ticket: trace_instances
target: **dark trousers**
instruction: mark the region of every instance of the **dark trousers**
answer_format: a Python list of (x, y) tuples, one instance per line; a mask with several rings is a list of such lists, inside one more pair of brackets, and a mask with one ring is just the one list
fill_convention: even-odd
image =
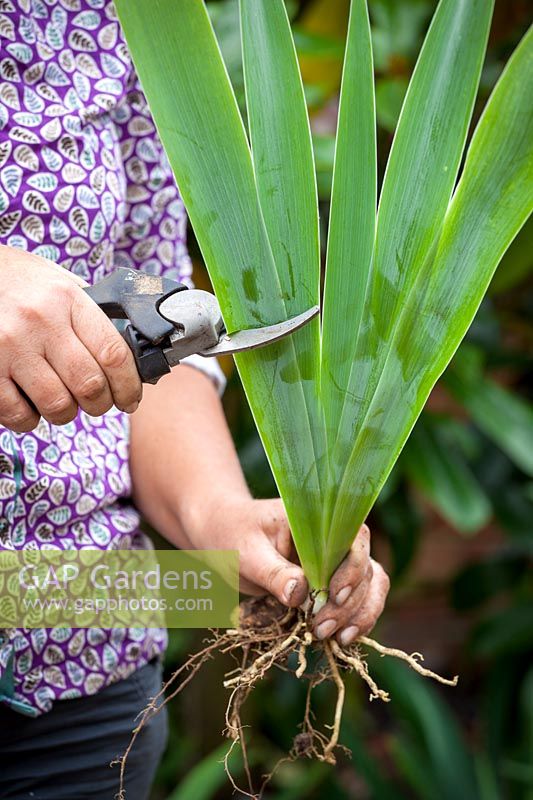
[[(0, 800), (113, 800), (119, 788), (119, 767), (109, 767), (111, 761), (122, 754), (127, 746), (138, 715), (161, 687), (161, 665), (154, 660), (125, 680), (120, 681), (93, 696), (56, 702), (51, 711), (37, 718), (28, 718), (6, 707), (0, 707)], [(127, 761), (125, 782), (126, 800), (147, 800), (156, 768), (164, 750), (167, 736), (166, 709), (162, 709), (147, 724), (139, 735)]]

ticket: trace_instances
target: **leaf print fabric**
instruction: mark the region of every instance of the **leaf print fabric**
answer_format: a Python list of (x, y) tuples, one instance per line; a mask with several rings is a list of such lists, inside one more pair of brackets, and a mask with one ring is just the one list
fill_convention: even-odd
[[(110, 0), (0, 0), (0, 242), (51, 259), (92, 283), (121, 265), (190, 282), (191, 268), (185, 242), (186, 220), (185, 212), (128, 53)], [(81, 411), (74, 422), (58, 428), (42, 420), (34, 432), (16, 435), (0, 427), (0, 548), (150, 548), (150, 541), (140, 532), (138, 515), (130, 501), (131, 484), (128, 466), (128, 419), (114, 409), (96, 420)], [(0, 680), (13, 672), (13, 686), (0, 699), (25, 714), (36, 715), (48, 711), (55, 700), (92, 694), (139, 668), (165, 649), (166, 633), (161, 630), (16, 630), (0, 631)], [(193, 358), (188, 361), (209, 372), (221, 386), (223, 380), (216, 364)]]

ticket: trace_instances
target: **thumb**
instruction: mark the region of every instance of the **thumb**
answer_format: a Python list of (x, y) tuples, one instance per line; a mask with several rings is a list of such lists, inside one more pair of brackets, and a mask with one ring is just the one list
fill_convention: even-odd
[(308, 593), (308, 584), (301, 567), (284, 558), (266, 538), (261, 544), (257, 543), (249, 552), (246, 558), (241, 558), (240, 570), (242, 577), (262, 588), (266, 592), (273, 595), (282, 603), (290, 607), (297, 607), (303, 603)]

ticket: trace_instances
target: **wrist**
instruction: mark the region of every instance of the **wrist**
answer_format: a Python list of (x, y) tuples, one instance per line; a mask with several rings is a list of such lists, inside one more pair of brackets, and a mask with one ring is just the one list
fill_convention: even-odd
[(234, 487), (230, 490), (213, 492), (209, 491), (197, 497), (187, 496), (184, 501), (177, 510), (178, 523), (182, 527), (193, 549), (218, 549), (228, 546), (228, 542), (221, 541), (225, 538), (223, 532), (229, 519), (236, 520), (245, 510), (248, 505), (253, 499), (247, 486), (244, 483), (242, 487)]

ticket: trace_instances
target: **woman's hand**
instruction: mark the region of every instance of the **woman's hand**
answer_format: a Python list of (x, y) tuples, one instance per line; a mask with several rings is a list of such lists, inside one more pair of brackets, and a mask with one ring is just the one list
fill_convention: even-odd
[(381, 565), (370, 557), (370, 532), (367, 526), (363, 524), (349, 553), (332, 576), (329, 587), (329, 600), (316, 615), (314, 621), (315, 635), (321, 639), (335, 634), (341, 645), (348, 645), (355, 641), (358, 636), (367, 634), (375, 625), (383, 610), (390, 586), (390, 581), (387, 574)]
[(62, 425), (74, 419), (79, 407), (94, 417), (103, 414), (114, 405), (128, 412), (135, 410), (142, 396), (142, 387), (131, 351), (116, 329), (99, 308), (81, 289), (82, 281), (50, 261), (14, 248), (0, 245), (0, 424), (16, 432), (26, 432), (36, 427), (41, 415), (53, 424)]
[[(192, 546), (234, 549), (240, 550), (241, 591), (256, 595), (269, 593), (288, 606), (295, 607), (304, 602), (308, 593), (308, 585), (302, 569), (297, 563), (297, 558), (286, 514), (281, 499), (259, 500), (240, 496), (218, 506), (212, 520), (206, 515), (204, 533), (200, 538), (192, 537)], [(381, 565), (370, 558), (370, 530), (364, 525), (360, 530), (349, 554), (335, 572), (330, 582), (328, 601), (316, 615), (314, 621), (315, 636), (322, 639), (334, 635), (342, 645), (349, 645), (359, 636), (367, 633), (373, 628), (382, 612), (389, 589), (389, 579)]]
[[(303, 603), (308, 594), (308, 585), (297, 558), (284, 506), (280, 499), (254, 500), (249, 493), (225, 419), (218, 395), (211, 381), (196, 369), (183, 365), (161, 379), (156, 386), (147, 386), (142, 405), (132, 417), (130, 459), (134, 498), (139, 509), (156, 529), (177, 547), (195, 549), (234, 549), (240, 551), (241, 591), (258, 595), (269, 593), (288, 606), (295, 607)], [(389, 587), (389, 581), (382, 567), (370, 559), (370, 533), (363, 525), (349, 554), (331, 579), (329, 601), (316, 616), (315, 630), (318, 637), (336, 635), (340, 642), (347, 644), (373, 627), (382, 611)]]

